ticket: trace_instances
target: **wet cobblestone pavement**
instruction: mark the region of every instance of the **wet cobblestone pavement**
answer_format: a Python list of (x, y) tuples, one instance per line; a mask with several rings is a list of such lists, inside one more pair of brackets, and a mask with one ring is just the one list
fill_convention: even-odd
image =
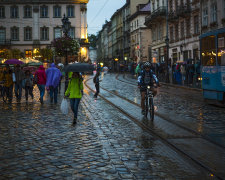
[[(71, 126), (71, 112), (66, 116), (60, 112), (60, 102), (56, 105), (51, 104), (46, 94), (44, 106), (38, 102), (37, 88), (35, 88), (35, 99), (25, 103), (24, 98), (21, 103), (12, 102), (12, 105), (0, 103), (0, 179), (86, 179), (213, 179), (208, 172), (179, 155), (179, 154), (145, 131), (125, 116), (109, 105), (100, 98), (97, 100), (92, 99), (93, 93), (86, 89), (80, 105), (77, 125), (75, 127)], [(107, 79), (102, 82), (106, 85)], [(61, 96), (58, 101), (61, 102)]]
[[(159, 89), (158, 94), (154, 99), (155, 107), (156, 111), (162, 114), (187, 127), (192, 129), (200, 134), (208, 137), (215, 142), (225, 147), (225, 108), (218, 107), (205, 103), (203, 99), (200, 91), (195, 91), (185, 90), (181, 88), (171, 87), (167, 86), (163, 86)], [(139, 104), (140, 104), (140, 93), (138, 88), (134, 86), (116, 80), (114, 74), (114, 78), (106, 75), (102, 84), (103, 87), (114, 91), (123, 96)], [(124, 80), (123, 75), (120, 75), (118, 78), (124, 81), (132, 82), (133, 84), (137, 84), (137, 80), (132, 79), (130, 75), (126, 75)], [(107, 78), (109, 78), (112, 83), (106, 83), (108, 82)]]

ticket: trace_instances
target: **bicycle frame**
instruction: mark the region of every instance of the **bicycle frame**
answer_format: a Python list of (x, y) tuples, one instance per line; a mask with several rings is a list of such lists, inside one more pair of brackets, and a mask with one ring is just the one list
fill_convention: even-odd
[(145, 105), (146, 111), (145, 110), (145, 115), (146, 119), (149, 111), (150, 117), (150, 118), (153, 122), (154, 118), (154, 110), (153, 97), (154, 99), (153, 93), (150, 86), (147, 86), (147, 89), (145, 97)]

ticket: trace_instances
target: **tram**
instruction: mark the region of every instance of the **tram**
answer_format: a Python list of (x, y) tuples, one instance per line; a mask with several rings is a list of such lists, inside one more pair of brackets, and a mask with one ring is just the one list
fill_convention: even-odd
[(220, 29), (216, 30), (200, 35), (200, 52), (201, 64), (202, 86), (204, 99), (209, 100), (215, 100), (220, 102), (221, 103), (225, 104), (225, 28)]

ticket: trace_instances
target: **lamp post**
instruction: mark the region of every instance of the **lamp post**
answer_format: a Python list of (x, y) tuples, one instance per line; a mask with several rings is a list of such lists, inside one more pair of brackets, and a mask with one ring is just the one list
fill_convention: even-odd
[(168, 68), (169, 54), (169, 43), (168, 28), (168, 0), (167, 0), (166, 13), (166, 37), (165, 41), (166, 45), (166, 82), (169, 83), (169, 72)]
[[(68, 33), (70, 29), (71, 23), (72, 22), (70, 22), (68, 17), (65, 17), (65, 13), (64, 16), (62, 20), (62, 29), (65, 37), (68, 37)], [(68, 86), (68, 71), (65, 75), (65, 92)], [(65, 51), (66, 53), (65, 66), (69, 65), (68, 64), (68, 50), (67, 48), (69, 47), (66, 47)]]

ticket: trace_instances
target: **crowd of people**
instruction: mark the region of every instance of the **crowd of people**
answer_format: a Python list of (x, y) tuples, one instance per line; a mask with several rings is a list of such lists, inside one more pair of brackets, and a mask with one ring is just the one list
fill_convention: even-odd
[(10, 104), (12, 101), (14, 96), (13, 95), (13, 89), (14, 91), (15, 97), (17, 102), (20, 102), (22, 98), (23, 88), (25, 92), (25, 98), (27, 102), (30, 94), (31, 99), (34, 99), (33, 88), (36, 84), (37, 85), (40, 92), (40, 97), (39, 99), (42, 104), (44, 103), (43, 99), (45, 92), (45, 90), (48, 90), (50, 94), (50, 101), (55, 103), (56, 105), (57, 101), (57, 97), (58, 91), (62, 77), (62, 74), (58, 66), (57, 68), (53, 62), (50, 67), (47, 70), (41, 65), (35, 73), (33, 75), (32, 73), (29, 69), (25, 70), (18, 64), (11, 68), (8, 64), (4, 67), (0, 69), (0, 84), (1, 82), (0, 88), (1, 96), (4, 96), (6, 93), (7, 100)]

